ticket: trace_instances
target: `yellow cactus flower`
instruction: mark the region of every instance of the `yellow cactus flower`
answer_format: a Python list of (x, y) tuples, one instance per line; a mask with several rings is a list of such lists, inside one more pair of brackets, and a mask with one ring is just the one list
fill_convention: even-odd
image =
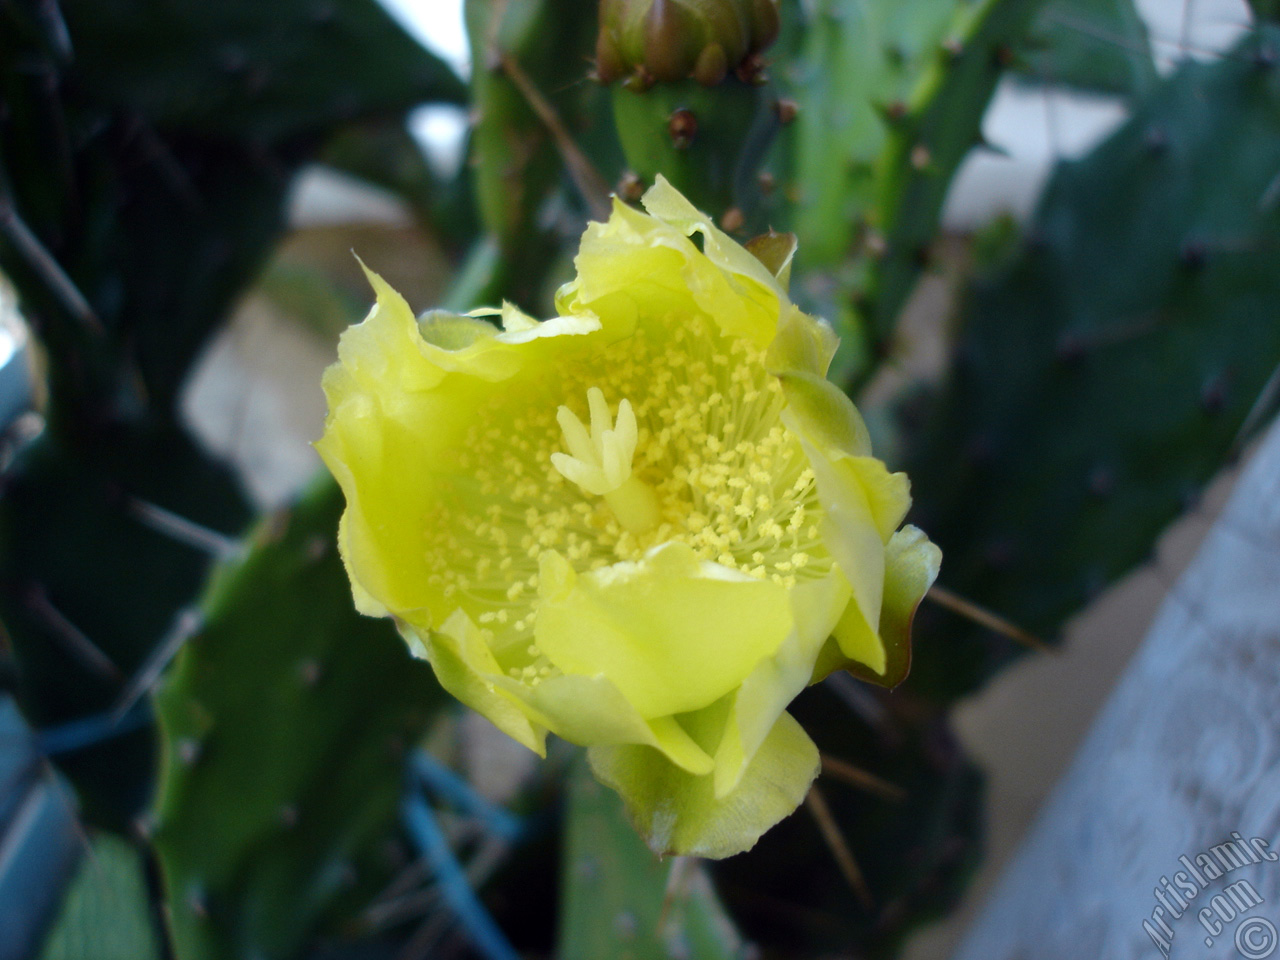
[[(828, 327), (791, 304), (784, 287), (790, 250), (768, 269), (661, 179), (644, 197), (647, 215), (616, 201), (609, 221), (589, 225), (576, 260), (577, 278), (557, 293), (557, 317), (540, 323), (509, 306), (468, 316), (432, 313), (417, 319), (400, 295), (371, 273), (378, 301), (364, 321), (345, 332), (324, 382), (330, 413), (318, 449), (347, 496), (338, 538), (359, 610), (392, 618), (414, 652), (430, 661), (445, 688), (540, 755), (548, 732), (587, 747), (594, 775), (621, 795), (654, 850), (719, 858), (742, 851), (801, 802), (819, 767), (816, 747), (785, 709), (805, 686), (840, 668), (891, 686), (906, 674), (911, 616), (938, 570), (939, 552), (916, 528), (899, 528), (909, 505), (908, 482), (871, 455), (867, 432), (852, 402), (824, 377), (836, 343)], [(481, 317), (500, 314), (501, 330)]]

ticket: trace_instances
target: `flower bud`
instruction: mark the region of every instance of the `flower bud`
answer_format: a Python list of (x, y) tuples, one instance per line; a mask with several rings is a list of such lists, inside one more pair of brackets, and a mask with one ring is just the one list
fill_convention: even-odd
[(597, 75), (604, 84), (621, 79), (629, 86), (644, 89), (656, 82), (673, 82), (691, 78), (708, 87), (720, 83), (731, 70), (746, 80), (756, 79), (761, 73), (761, 54), (775, 39), (780, 27), (779, 0), (601, 0), (599, 37), (597, 43)]

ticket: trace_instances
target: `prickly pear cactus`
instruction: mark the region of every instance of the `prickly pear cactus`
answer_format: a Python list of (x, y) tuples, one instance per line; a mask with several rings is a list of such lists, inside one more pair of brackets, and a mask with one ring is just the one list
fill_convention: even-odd
[[(266, 7), (240, 2), (209, 4), (184, 0), (159, 5), (141, 0), (64, 0), (61, 6), (74, 47), (73, 64), (94, 82), (94, 97), (138, 111), (157, 128), (195, 131), (202, 135), (271, 143), (318, 135), (338, 121), (398, 113), (424, 101), (461, 102), (466, 94), (449, 66), (417, 45), (383, 9), (360, 0), (331, 0), (325, 3), (291, 0)], [(122, 62), (121, 50), (131, 54)]]
[[(1280, 32), (1264, 25), (1216, 64), (1188, 64), (1144, 102), (1126, 124), (1088, 157), (1059, 167), (1021, 248), (975, 280), (965, 300), (954, 371), (942, 392), (926, 404), (926, 425), (908, 459), (920, 523), (936, 535), (947, 559), (942, 583), (1050, 638), (1101, 588), (1150, 558), (1157, 535), (1173, 518), (1195, 505), (1198, 494), (1241, 444), (1265, 385), (1280, 367), (1279, 276), (1273, 267), (1280, 249), (1280, 217), (1275, 176), (1280, 167)], [(913, 685), (946, 697), (972, 690), (1015, 650), (951, 619), (922, 627), (937, 640), (918, 646)]]
[[(7, 3), (0, 11), (0, 268), (11, 278), (48, 361), (47, 429), (6, 467), (0, 499), (0, 610), (18, 662), (20, 695), (29, 714), (43, 725), (72, 720), (113, 707), (202, 583), (213, 555), (249, 521), (250, 510), (229, 471), (198, 450), (177, 422), (175, 403), (192, 361), (262, 265), (283, 229), (284, 204), (295, 172), (339, 125), (365, 116), (398, 115), (422, 99), (462, 99), (464, 88), (443, 63), (419, 47), (372, 1), (198, 4), (99, 3), (74, 0), (60, 4)], [(150, 788), (152, 736), (146, 730), (68, 752), (59, 759), (80, 789), (89, 818), (123, 829), (141, 809)]]
[[(450, 701), (384, 622), (357, 616), (335, 544), (340, 496), (331, 482), (313, 485), (294, 507), (250, 525), (247, 505), (229, 471), (196, 447), (174, 415), (189, 368), (254, 282), (281, 309), (330, 334), (366, 307), (315, 275), (264, 267), (282, 232), (294, 174), (316, 157), (404, 200), (418, 228), (457, 261), (445, 307), (514, 300), (544, 316), (586, 220), (663, 175), (739, 237), (793, 229), (799, 238), (791, 290), (844, 337), (835, 376), (854, 391), (884, 367), (903, 305), (930, 263), (941, 207), (999, 81), (1013, 72), (1024, 82), (1113, 91), (1133, 99), (1135, 116), (1089, 157), (1061, 168), (1018, 247), (985, 260), (961, 301), (953, 368), (935, 392), (902, 403), (900, 429), (916, 519), (946, 552), (941, 584), (1034, 632), (1051, 635), (1100, 588), (1147, 558), (1163, 524), (1194, 503), (1197, 492), (1270, 411), (1280, 368), (1280, 328), (1274, 322), (1280, 245), (1280, 33), (1262, 24), (1223, 60), (1158, 78), (1132, 0), (466, 0), (465, 17), (474, 70), (468, 86), (412, 41), (373, 0), (0, 2), (0, 269), (13, 281), (49, 365), (44, 433), (4, 462), (0, 489), (0, 616), (13, 650), (11, 669), (39, 741), (71, 775), (86, 819), (130, 830), (138, 845), (99, 844), (109, 876), (120, 878), (119, 930), (98, 943), (83, 935), (105, 908), (82, 872), (46, 957), (92, 955), (95, 948), (180, 959), (410, 955), (456, 938), (486, 956), (891, 956), (921, 922), (955, 903), (981, 849), (982, 776), (956, 745), (947, 710), (961, 693), (973, 692), (1012, 652), (978, 629), (924, 606), (915, 626), (914, 673), (893, 693), (872, 692), (844, 674), (809, 689), (794, 703), (820, 750), (824, 772), (804, 809), (767, 834), (752, 851), (711, 867), (657, 861), (580, 764), (562, 778), (553, 758), (514, 790), (509, 811), (441, 767), (424, 774), (424, 737), (462, 769), (476, 760), (444, 712)], [(413, 142), (405, 112), (423, 102), (470, 108), (469, 160), (455, 176), (440, 176)], [(796, 251), (789, 234), (769, 233), (776, 260)], [(1260, 20), (1275, 19), (1275, 3), (1253, 4)]]
[(907, 100), (924, 67), (932, 61), (963, 5), (935, 0), (860, 2), (825, 0), (809, 15), (798, 55), (784, 73), (800, 106), (795, 125), (795, 163), (793, 177), (797, 195), (794, 230), (804, 238), (803, 261), (813, 265), (838, 263), (848, 256), (860, 231), (865, 230), (875, 196), (878, 161), (893, 123), (907, 108)]
[(1047, 0), (1016, 50), (1015, 76), (1029, 83), (1044, 85), (1052, 89), (1064, 86), (1090, 92), (1144, 97), (1157, 83), (1159, 78), (1146, 25), (1132, 0)]
[(630, 173), (639, 178), (637, 189), (652, 184), (656, 175), (664, 175), (702, 209), (711, 211), (727, 229), (741, 231), (758, 205), (760, 190), (756, 176), (773, 137), (780, 125), (777, 91), (767, 86), (730, 79), (710, 88), (689, 80), (637, 90), (619, 84), (612, 92), (614, 117)]
[(801, 237), (799, 297), (830, 321), (842, 339), (830, 376), (856, 393), (885, 358), (899, 311), (927, 262), (947, 190), (961, 161), (980, 140), (980, 124), (999, 78), (1014, 59), (1012, 50), (1042, 0), (986, 0), (980, 3), (863, 3), (828, 0), (807, 13), (790, 62), (777, 73), (798, 114), (769, 165), (777, 168), (781, 205), (774, 205), (773, 222), (791, 225)]
[(296, 955), (321, 929), (338, 932), (390, 875), (385, 845), (395, 837), (404, 754), (445, 699), (426, 664), (412, 658), (386, 622), (362, 617), (352, 609), (348, 583), (332, 537), (342, 505), (337, 487), (326, 479), (317, 483), (295, 507), (265, 520), (246, 542), (244, 557), (219, 569), (200, 608), (202, 626), (185, 647), (154, 699), (162, 741), (160, 782), (152, 829), (169, 903), (168, 919), (177, 954), (185, 960)]
[(1044, 0), (984, 0), (961, 14), (961, 19), (943, 43), (902, 110), (891, 119), (889, 140), (879, 164), (872, 224), (879, 237), (869, 288), (864, 294), (863, 311), (873, 354), (882, 353), (902, 306), (928, 260), (930, 243), (937, 231), (943, 203), (956, 168), (980, 139), (982, 117), (997, 83), (1009, 61), (1014, 41), (1024, 32)]
[(627, 820), (619, 796), (594, 781), (585, 762), (578, 762), (569, 777), (562, 871), (562, 892), (558, 954), (561, 960), (589, 960), (609, 956), (628, 956), (638, 960), (658, 960), (681, 955), (715, 960), (734, 960), (751, 954), (718, 900), (703, 863), (691, 858), (657, 859)]
[[(565, 176), (564, 139), (557, 141), (557, 133), (581, 127), (594, 92), (586, 82), (594, 27), (593, 0), (538, 0), (515, 4), (492, 0), (466, 0), (465, 17), (473, 64), (471, 94), (475, 115), (471, 144), (476, 202), (482, 223), (501, 255), (490, 264), (499, 275), (489, 288), (528, 306), (540, 294), (539, 283), (556, 251), (556, 243), (543, 215), (548, 201)], [(601, 180), (592, 188), (603, 203), (607, 186)], [(557, 43), (546, 42), (551, 34), (560, 37)]]
[(160, 960), (159, 939), (152, 923), (151, 904), (146, 886), (144, 856), (136, 845), (107, 832), (87, 838), (87, 853), (65, 899), (40, 955), (40, 960)]

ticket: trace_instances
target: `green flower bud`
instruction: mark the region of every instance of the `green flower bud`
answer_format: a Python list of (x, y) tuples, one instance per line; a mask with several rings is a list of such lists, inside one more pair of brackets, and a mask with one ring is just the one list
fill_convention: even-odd
[(601, 0), (599, 37), (597, 43), (597, 77), (606, 84), (621, 79), (626, 85), (643, 89), (657, 82), (673, 82), (691, 78), (708, 87), (720, 83), (731, 70), (745, 80), (755, 80), (762, 75), (761, 53), (774, 41), (780, 28), (779, 0)]

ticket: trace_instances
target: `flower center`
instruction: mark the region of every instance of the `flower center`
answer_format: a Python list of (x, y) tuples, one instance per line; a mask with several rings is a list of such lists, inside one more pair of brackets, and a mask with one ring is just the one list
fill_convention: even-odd
[(556, 471), (589, 495), (602, 496), (621, 526), (634, 535), (646, 533), (658, 525), (662, 515), (659, 502), (654, 490), (633, 473), (632, 464), (638, 439), (637, 423), (630, 401), (625, 398), (619, 402), (616, 420), (612, 417), (603, 392), (593, 385), (587, 393), (590, 416), (590, 429), (565, 405), (558, 406), (557, 418), (568, 453), (552, 452), (549, 458)]
[[(511, 384), (478, 404), (457, 447), (440, 460), (432, 506), (423, 523), (429, 584), (440, 592), (441, 618), (457, 603), (474, 618), (505, 671), (527, 678), (545, 665), (530, 645), (536, 619), (541, 554), (556, 550), (579, 572), (599, 570), (620, 561), (640, 561), (653, 547), (673, 540), (689, 544), (702, 559), (787, 586), (826, 575), (832, 562), (819, 537), (820, 512), (813, 475), (799, 442), (780, 422), (781, 386), (765, 370), (763, 352), (744, 341), (719, 338), (706, 319), (683, 317), (668, 323), (671, 333), (658, 336), (641, 327), (631, 338), (567, 356), (538, 371), (536, 380)], [(578, 415), (557, 406), (568, 399)]]

